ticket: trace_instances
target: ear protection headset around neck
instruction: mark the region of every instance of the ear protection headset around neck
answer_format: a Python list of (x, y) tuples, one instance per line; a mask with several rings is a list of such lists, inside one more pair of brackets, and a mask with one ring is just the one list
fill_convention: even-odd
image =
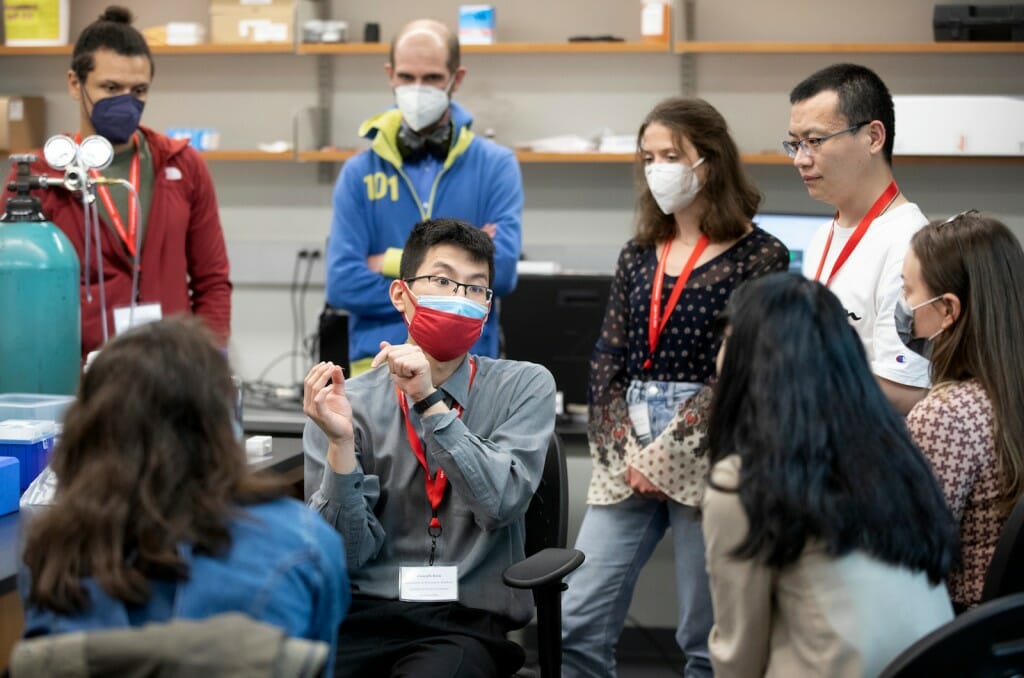
[(404, 124), (400, 127), (397, 137), (398, 150), (405, 162), (416, 162), (430, 155), (441, 161), (446, 159), (451, 145), (453, 133), (451, 120), (429, 132), (422, 134), (415, 132)]

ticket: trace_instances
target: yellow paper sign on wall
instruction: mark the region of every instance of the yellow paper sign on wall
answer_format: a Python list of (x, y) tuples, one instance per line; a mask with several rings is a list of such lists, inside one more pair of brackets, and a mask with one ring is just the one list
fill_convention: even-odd
[(67, 40), (69, 4), (67, 0), (3, 0), (6, 41), (7, 45), (43, 45), (66, 44)]

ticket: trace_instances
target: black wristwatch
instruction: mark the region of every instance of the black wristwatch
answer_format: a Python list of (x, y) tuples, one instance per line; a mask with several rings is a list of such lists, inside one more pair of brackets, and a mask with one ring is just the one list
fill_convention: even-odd
[(413, 408), (416, 412), (416, 413), (421, 415), (428, 409), (435, 404), (443, 400), (444, 396), (441, 389), (435, 389), (432, 393), (420, 401), (413, 403)]

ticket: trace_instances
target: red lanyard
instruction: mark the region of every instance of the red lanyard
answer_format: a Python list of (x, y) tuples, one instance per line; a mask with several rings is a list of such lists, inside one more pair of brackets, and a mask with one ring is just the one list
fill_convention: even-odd
[[(425, 483), (426, 493), (431, 506), (432, 516), (427, 530), (434, 539), (441, 534), (441, 526), (437, 512), (443, 500), (447, 486), (447, 477), (443, 468), (439, 468), (435, 476), (431, 478), (423, 444), (416, 431), (408, 415), (408, 404), (404, 393), (396, 386), (399, 405), (403, 416), (410, 445), (425, 474)], [(471, 389), (475, 377), (476, 367), (476, 362), (469, 357), (470, 367), (469, 386), (467, 390)], [(461, 419), (463, 408), (457, 403), (454, 408)], [(433, 560), (433, 549), (431, 555), (431, 565)]]
[[(124, 222), (111, 197), (108, 188), (102, 184), (96, 184), (96, 189), (105, 208), (115, 230), (134, 259), (136, 255), (136, 241), (139, 217), (137, 203), (133, 197), (129, 195), (129, 225), (126, 233)], [(137, 132), (132, 138), (135, 149), (130, 166), (129, 180), (137, 195), (140, 188), (140, 154)], [(99, 171), (91, 168), (89, 172), (94, 179), (100, 177)], [(76, 133), (76, 143), (80, 138), (80, 133)]]
[(658, 262), (652, 287), (649, 317), (648, 338), (649, 354), (643, 365), (644, 370), (650, 369), (653, 364), (653, 358), (660, 336), (668, 322), (670, 316), (699, 258), (709, 244), (707, 235), (702, 234), (694, 248), (674, 286), (663, 312), (661, 303), (664, 277), (668, 257), (674, 237), (670, 237), (665, 244)]
[[(899, 193), (896, 183), (892, 181), (864, 216), (849, 239), (840, 252), (826, 281), (826, 286), (830, 286), (832, 280), (851, 255), (867, 231), (872, 222), (889, 206)], [(820, 262), (814, 277), (816, 281), (820, 280), (823, 269), (830, 247), (834, 233), (835, 221), (839, 213), (837, 212), (827, 238)]]

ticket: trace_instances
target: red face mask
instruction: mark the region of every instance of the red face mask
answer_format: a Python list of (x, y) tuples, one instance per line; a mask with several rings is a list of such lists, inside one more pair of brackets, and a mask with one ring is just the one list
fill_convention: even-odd
[(423, 351), (440, 362), (447, 362), (467, 353), (479, 338), (482, 333), (486, 318), (476, 319), (419, 305), (414, 294), (410, 291), (407, 284), (402, 281), (407, 297), (416, 309), (411, 322), (406, 320), (410, 336)]

